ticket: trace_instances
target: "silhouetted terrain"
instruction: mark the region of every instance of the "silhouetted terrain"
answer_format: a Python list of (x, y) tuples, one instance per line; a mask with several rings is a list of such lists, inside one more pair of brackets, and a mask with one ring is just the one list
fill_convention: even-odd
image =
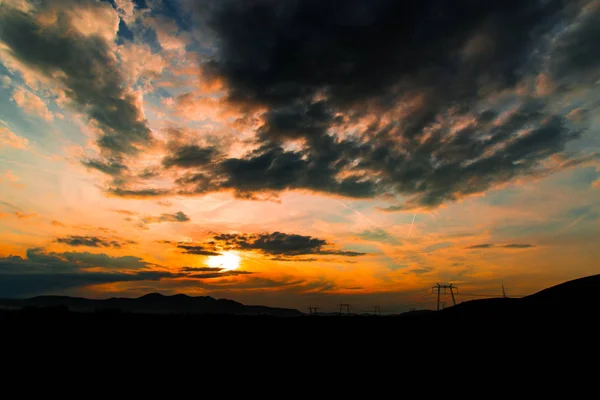
[[(12, 331), (36, 335), (36, 340), (58, 332), (61, 339), (86, 340), (91, 337), (108, 338), (124, 337), (158, 340), (162, 343), (167, 338), (177, 344), (182, 337), (186, 338), (185, 345), (210, 350), (219, 349), (213, 342), (244, 343), (260, 349), (291, 351), (300, 343), (320, 343), (326, 347), (330, 345), (358, 346), (375, 346), (381, 343), (396, 343), (400, 346), (407, 346), (406, 341), (429, 341), (427, 347), (445, 349), (453, 341), (467, 343), (471, 346), (488, 341), (501, 334), (502, 342), (495, 342), (494, 346), (546, 346), (547, 337), (554, 336), (553, 346), (566, 343), (564, 333), (577, 333), (578, 337), (595, 331), (598, 302), (592, 297), (600, 291), (600, 274), (557, 285), (521, 299), (501, 298), (468, 301), (441, 311), (419, 310), (392, 316), (309, 316), (296, 310), (244, 305), (231, 300), (217, 300), (210, 297), (166, 296), (151, 294), (134, 299), (118, 298), (99, 300), (54, 296), (45, 296), (24, 300), (0, 300), (4, 309), (0, 311), (0, 334)], [(411, 346), (410, 351), (420, 351), (420, 347)]]
[(116, 310), (129, 313), (174, 314), (219, 314), (242, 315), (268, 315), (280, 317), (293, 317), (303, 315), (299, 310), (258, 306), (248, 306), (228, 299), (217, 299), (207, 296), (192, 297), (182, 294), (167, 296), (156, 293), (152, 293), (136, 298), (114, 298), (97, 300), (76, 297), (58, 296), (40, 296), (28, 299), (0, 299), (0, 307), (20, 308), (29, 307), (54, 307), (63, 306), (74, 312), (87, 312)]
[(598, 305), (597, 294), (600, 290), (600, 274), (565, 282), (522, 298), (495, 298), (469, 301), (443, 310), (436, 317), (468, 319), (525, 319), (534, 320), (553, 318), (574, 318), (596, 312)]

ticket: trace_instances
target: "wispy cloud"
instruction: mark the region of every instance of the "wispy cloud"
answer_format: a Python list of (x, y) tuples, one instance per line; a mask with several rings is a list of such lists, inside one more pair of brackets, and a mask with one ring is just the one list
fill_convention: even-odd
[(534, 245), (530, 244), (516, 244), (518, 243), (499, 245), (495, 244), (485, 243), (486, 244), (481, 244), (473, 245), (466, 248), (469, 249), (490, 249), (494, 248), (503, 249), (501, 248), (508, 249), (520, 249), (531, 248), (535, 247)]
[(136, 242), (131, 240), (123, 241), (118, 240), (114, 239), (109, 239), (101, 237), (91, 236), (69, 235), (69, 236), (58, 238), (57, 237), (55, 241), (58, 243), (65, 244), (69, 246), (76, 247), (82, 246), (89, 247), (107, 247), (120, 248), (129, 245), (136, 244)]

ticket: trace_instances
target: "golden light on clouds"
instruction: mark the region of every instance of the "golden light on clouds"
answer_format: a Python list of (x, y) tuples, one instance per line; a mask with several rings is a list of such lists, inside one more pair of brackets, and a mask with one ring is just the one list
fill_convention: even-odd
[[(0, 284), (12, 279), (17, 283), (0, 285), (0, 298), (52, 294), (108, 296), (141, 295), (151, 290), (213, 296), (252, 303), (294, 307), (359, 302), (401, 310), (418, 301), (429, 302), (425, 292), (435, 283), (453, 283), (468, 291), (497, 291), (503, 283), (511, 293), (527, 293), (564, 280), (597, 273), (600, 208), (600, 125), (597, 84), (600, 74), (600, 58), (586, 50), (599, 41), (597, 0), (581, 0), (561, 11), (556, 2), (440, 2), (445, 28), (420, 32), (438, 18), (405, 2), (383, 1), (381, 8), (344, 1), (332, 8), (330, 2), (280, 3), (275, 11), (243, 0), (215, 2), (215, 7), (191, 7), (192, 2), (175, 2), (169, 13), (159, 0), (150, 2), (77, 0), (48, 2), (0, 1)], [(452, 8), (469, 7), (469, 22)], [(254, 20), (263, 21), (266, 29), (257, 34)], [(39, 285), (52, 275), (53, 285)], [(395, 19), (413, 24), (388, 24)]]

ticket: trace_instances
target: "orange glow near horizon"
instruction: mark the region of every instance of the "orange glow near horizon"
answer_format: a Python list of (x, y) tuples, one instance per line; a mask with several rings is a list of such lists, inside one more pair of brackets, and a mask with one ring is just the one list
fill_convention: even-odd
[[(251, 7), (251, 2), (219, 2), (218, 7), (192, 7), (192, 2), (174, 2), (173, 9), (153, 0), (151, 10), (141, 2), (78, 0), (47, 1), (13, 0), (0, 4), (0, 281), (0, 298), (46, 295), (137, 296), (154, 291), (214, 296), (249, 303), (302, 309), (351, 303), (357, 310), (379, 305), (387, 312), (432, 306), (428, 291), (436, 283), (452, 283), (471, 294), (499, 294), (502, 283), (508, 293), (528, 294), (560, 282), (597, 273), (600, 254), (600, 122), (598, 84), (600, 65), (587, 50), (600, 1), (584, 0), (544, 20), (544, 11), (532, 13), (527, 2), (495, 5), (465, 3), (475, 24), (463, 21), (464, 13), (443, 11), (462, 1), (440, 2), (445, 27), (422, 34), (421, 29), (440, 17), (416, 21), (429, 11), (397, 1), (378, 7), (343, 1), (314, 19), (312, 2)], [(264, 23), (265, 31), (246, 20), (245, 13)]]

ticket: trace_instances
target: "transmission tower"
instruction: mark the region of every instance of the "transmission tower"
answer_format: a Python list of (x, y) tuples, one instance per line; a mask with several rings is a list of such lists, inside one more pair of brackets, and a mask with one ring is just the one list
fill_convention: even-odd
[(450, 291), (450, 295), (451, 293), (453, 305), (456, 305), (454, 289), (458, 295), (458, 288), (452, 284), (444, 285), (437, 283), (436, 286), (432, 286), (432, 294), (436, 289), (437, 291), (437, 309), (439, 312), (440, 308), (440, 299), (441, 289), (444, 289), (444, 294), (446, 294), (448, 288)]
[(350, 314), (351, 305), (349, 304), (340, 304), (340, 310), (339, 314), (340, 316), (343, 314), (343, 310), (345, 307), (347, 314), (347, 315), (351, 315)]
[(312, 315), (317, 313), (319, 308), (318, 306), (310, 306), (308, 307), (309, 311), (309, 315)]
[(381, 315), (381, 310), (380, 306), (374, 306), (374, 314), (377, 315)]
[(508, 296), (506, 294), (505, 289), (503, 283), (502, 285), (502, 297), (504, 298), (508, 298)]

